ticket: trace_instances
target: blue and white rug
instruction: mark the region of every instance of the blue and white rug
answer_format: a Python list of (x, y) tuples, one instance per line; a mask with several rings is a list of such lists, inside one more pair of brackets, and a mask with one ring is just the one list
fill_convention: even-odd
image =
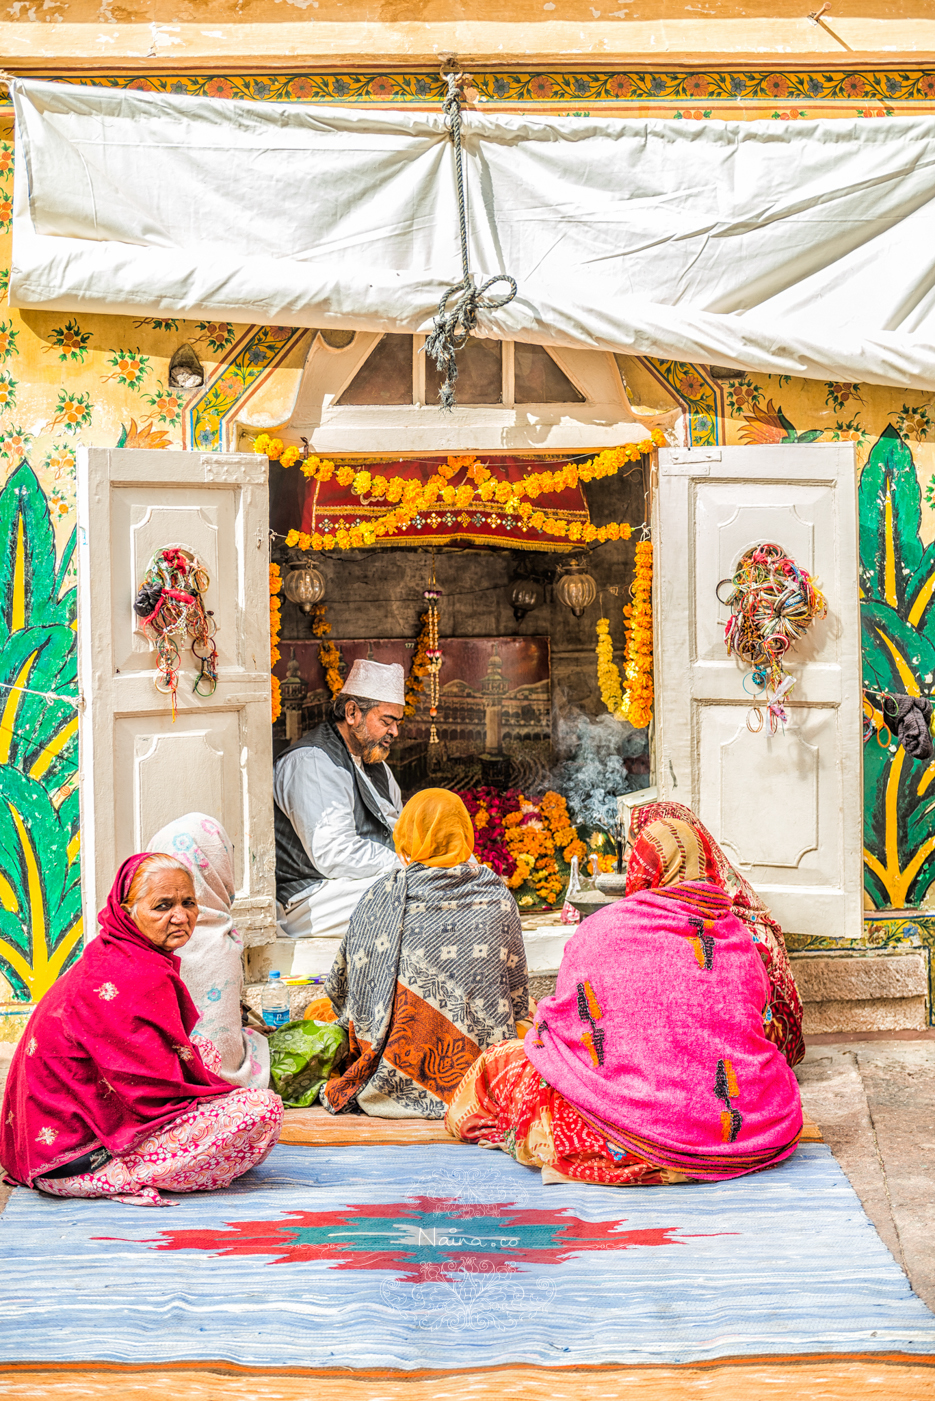
[(882, 1353), (935, 1357), (935, 1317), (912, 1292), (826, 1145), (804, 1145), (777, 1169), (727, 1183), (627, 1190), (542, 1184), (539, 1177), (498, 1152), (439, 1147), (278, 1147), (265, 1164), (226, 1191), (183, 1198), (174, 1209), (149, 1210), (96, 1201), (68, 1201), (17, 1190), (0, 1220), (0, 1256), (4, 1301), (0, 1323), (0, 1362), (171, 1364), (214, 1359), (261, 1368), (476, 1369), (511, 1363), (544, 1366), (680, 1364), (725, 1358)]

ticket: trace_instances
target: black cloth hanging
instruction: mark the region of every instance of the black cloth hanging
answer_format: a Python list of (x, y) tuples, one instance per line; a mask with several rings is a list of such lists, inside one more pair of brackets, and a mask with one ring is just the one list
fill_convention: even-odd
[(928, 699), (906, 695), (886, 694), (882, 700), (882, 711), (888, 727), (896, 736), (909, 758), (930, 761), (935, 755), (935, 748), (929, 728), (932, 706)]

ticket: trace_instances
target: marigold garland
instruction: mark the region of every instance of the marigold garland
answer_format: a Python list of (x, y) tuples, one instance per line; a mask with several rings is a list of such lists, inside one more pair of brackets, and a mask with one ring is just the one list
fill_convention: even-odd
[[(270, 623), (270, 635), (271, 645), (270, 660), (272, 668), (279, 660), (281, 655), (278, 645), (281, 632), (281, 604), (278, 596), (282, 587), (281, 571), (280, 566), (272, 563), (269, 565)], [(279, 679), (271, 674), (271, 702), (272, 724), (278, 720), (282, 711)]]
[(322, 668), (332, 699), (340, 692), (343, 686), (343, 679), (339, 668), (342, 661), (342, 654), (337, 645), (329, 641), (321, 641), (319, 648), (319, 662)]
[(623, 718), (622, 713), (624, 702), (622, 678), (619, 669), (613, 659), (613, 644), (610, 634), (610, 621), (606, 618), (600, 618), (596, 624), (597, 638), (596, 650), (597, 658), (597, 676), (603, 702), (611, 714), (618, 718)]
[[(316, 551), (367, 547), (409, 525), (421, 513), (442, 505), (465, 511), (477, 500), (498, 505), (506, 516), (514, 515), (541, 533), (578, 544), (631, 538), (632, 526), (623, 522), (612, 522), (600, 527), (546, 514), (534, 506), (537, 497), (575, 488), (580, 482), (589, 482), (616, 475), (622, 468), (666, 442), (662, 430), (654, 429), (649, 439), (604, 450), (584, 463), (566, 463), (554, 471), (534, 472), (516, 482), (495, 479), (491, 471), (472, 456), (452, 457), (425, 483), (400, 477), (389, 477), (347, 465), (336, 468), (333, 461), (312, 456), (302, 463), (302, 473), (320, 483), (335, 477), (340, 485), (349, 486), (353, 495), (368, 498), (367, 504), (384, 500), (395, 508), (371, 521), (332, 533), (289, 531), (286, 544)], [(451, 479), (463, 471), (466, 480), (459, 486), (453, 485)], [(298, 450), (288, 449), (279, 457), (284, 466), (287, 453)], [(279, 440), (266, 443), (267, 453)]]
[(638, 542), (635, 548), (634, 582), (631, 587), (632, 603), (624, 607), (626, 635), (625, 669), (626, 687), (622, 707), (623, 715), (635, 728), (645, 728), (651, 721), (654, 695), (653, 678), (653, 634), (652, 599), (653, 555), (652, 544), (649, 539)]
[(430, 644), (431, 624), (429, 611), (420, 616), (421, 629), (416, 642), (405, 686), (405, 716), (410, 716), (415, 713), (419, 697), (424, 690), (425, 678), (429, 674), (430, 668), (427, 653)]
[(268, 434), (262, 433), (254, 441), (253, 448), (254, 452), (267, 456), (270, 461), (278, 460), (283, 468), (290, 468), (301, 456), (300, 450), (295, 446), (285, 447), (281, 439), (272, 437)]

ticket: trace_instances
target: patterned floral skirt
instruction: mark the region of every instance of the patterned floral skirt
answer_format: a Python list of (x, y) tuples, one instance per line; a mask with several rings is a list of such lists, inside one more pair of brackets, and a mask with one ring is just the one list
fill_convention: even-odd
[[(161, 1190), (185, 1193), (226, 1188), (232, 1181), (266, 1159), (279, 1137), (283, 1114), (283, 1102), (272, 1090), (238, 1089), (225, 1096), (204, 1101), (140, 1143), (134, 1150), (116, 1157), (95, 1171), (67, 1178), (36, 1179), (34, 1185), (44, 1193), (63, 1197), (84, 1198), (105, 1197), (131, 1205), (170, 1206), (176, 1203), (159, 1195)], [(197, 1039), (205, 1063), (214, 1070), (220, 1062), (212, 1043)]]
[(613, 1186), (648, 1186), (690, 1181), (684, 1174), (654, 1165), (609, 1143), (581, 1117), (562, 1095), (544, 1081), (525, 1054), (521, 1040), (511, 1040), (486, 1050), (467, 1072), (449, 1104), (445, 1120), (447, 1130), (458, 1139), (504, 1150), (522, 1164), (542, 1169), (544, 1181), (581, 1181)]

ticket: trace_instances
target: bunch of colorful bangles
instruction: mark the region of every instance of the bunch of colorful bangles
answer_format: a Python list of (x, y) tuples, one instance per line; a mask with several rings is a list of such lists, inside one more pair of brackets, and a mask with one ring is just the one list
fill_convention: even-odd
[(190, 636), (192, 653), (199, 665), (199, 672), (192, 689), (195, 694), (206, 698), (214, 693), (218, 678), (217, 650), (214, 640), (216, 625), (213, 613), (205, 608), (204, 598), (210, 584), (208, 573), (196, 555), (185, 547), (174, 545), (157, 550), (151, 559), (133, 605), (139, 620), (138, 627), (158, 654), (154, 682), (159, 693), (171, 695), (173, 721), (176, 716), (176, 700), (181, 662), (179, 642)]

